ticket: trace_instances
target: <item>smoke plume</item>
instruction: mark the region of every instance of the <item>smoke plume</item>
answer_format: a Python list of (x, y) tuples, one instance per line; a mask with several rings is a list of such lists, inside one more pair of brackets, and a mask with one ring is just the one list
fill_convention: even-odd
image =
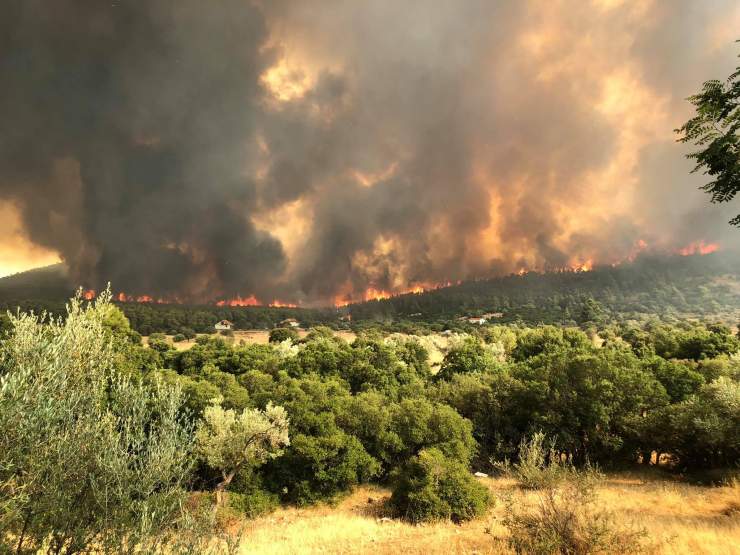
[(697, 240), (738, 247), (740, 235), (726, 223), (738, 208), (709, 205), (673, 132), (691, 113), (686, 100), (706, 79), (728, 76), (735, 64), (740, 9), (733, 1), (512, 1), (374, 0), (365, 2), (268, 0), (154, 0), (149, 2), (81, 0), (6, 0), (0, 8), (0, 118), (0, 204), (13, 205), (32, 244), (60, 254), (77, 284), (96, 289), (108, 281), (129, 294), (195, 301), (254, 296), (259, 300), (313, 303), (362, 298), (368, 290), (395, 292), (478, 276), (619, 261), (643, 248), (675, 250)]

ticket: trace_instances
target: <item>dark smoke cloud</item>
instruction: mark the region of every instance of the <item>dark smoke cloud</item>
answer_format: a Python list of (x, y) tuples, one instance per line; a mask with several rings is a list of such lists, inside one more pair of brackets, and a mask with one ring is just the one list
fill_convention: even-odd
[[(629, 255), (639, 238), (659, 248), (675, 248), (699, 239), (737, 246), (738, 234), (726, 225), (733, 207), (710, 207), (671, 133), (689, 114), (684, 98), (709, 78), (727, 75), (735, 63), (732, 38), (717, 46), (723, 22), (738, 16), (733, 2), (598, 2), (374, 1), (363, 2), (271, 0), (256, 4), (243, 0), (129, 2), (8, 0), (0, 12), (0, 114), (6, 130), (0, 137), (0, 199), (19, 204), (28, 234), (35, 243), (60, 252), (78, 282), (94, 288), (109, 280), (125, 292), (205, 300), (252, 293), (262, 300), (323, 301), (373, 288), (394, 291), (415, 285), (518, 270), (523, 267), (558, 268), (589, 259), (607, 262)], [(263, 77), (275, 64), (287, 65), (286, 80), (300, 92), (284, 98)]]
[(260, 94), (259, 76), (272, 61), (264, 46), (268, 32), (260, 11), (239, 0), (212, 2), (208, 7), (196, 0), (130, 2), (11, 0), (2, 4), (0, 116), (7, 131), (0, 139), (0, 196), (19, 202), (31, 238), (42, 245), (59, 250), (81, 284), (98, 287), (107, 280), (133, 293), (196, 295), (232, 294), (244, 290), (266, 294), (269, 278), (283, 271), (284, 257), (279, 241), (255, 229), (249, 217), (257, 201), (254, 180), (243, 168), (249, 157)]

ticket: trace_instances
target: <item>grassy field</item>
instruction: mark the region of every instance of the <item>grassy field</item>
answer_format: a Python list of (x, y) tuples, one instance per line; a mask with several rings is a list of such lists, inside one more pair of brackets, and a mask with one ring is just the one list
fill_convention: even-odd
[[(303, 509), (283, 508), (267, 516), (244, 523), (240, 553), (259, 555), (338, 553), (371, 553), (378, 555), (405, 553), (416, 553), (428, 555), (453, 553), (464, 554), (511, 553), (506, 544), (507, 530), (501, 522), (507, 507), (500, 500), (485, 518), (460, 525), (445, 523), (416, 526), (385, 518), (384, 503), (390, 493), (380, 488), (362, 487), (333, 507), (325, 505)], [(658, 554), (740, 554), (740, 485), (705, 487), (686, 484), (663, 477), (631, 473), (609, 474), (598, 492), (598, 504), (613, 512), (618, 522), (624, 526), (643, 529), (646, 533), (646, 552)], [(516, 503), (534, 504), (536, 494), (520, 490), (512, 480), (501, 478), (482, 479), (498, 499), (511, 496)]]
[[(242, 341), (246, 344), (268, 344), (269, 336), (269, 330), (239, 330), (233, 332), (233, 337), (224, 338), (230, 341), (232, 340), (237, 344)], [(186, 350), (190, 348), (195, 344), (195, 339), (178, 342), (172, 342), (173, 335), (167, 335), (168, 339), (177, 350)], [(335, 334), (349, 342), (353, 341), (356, 337), (354, 333), (349, 331), (336, 331)], [(308, 334), (307, 330), (299, 329), (298, 332), (300, 338), (304, 338)], [(146, 345), (148, 337), (143, 338)]]

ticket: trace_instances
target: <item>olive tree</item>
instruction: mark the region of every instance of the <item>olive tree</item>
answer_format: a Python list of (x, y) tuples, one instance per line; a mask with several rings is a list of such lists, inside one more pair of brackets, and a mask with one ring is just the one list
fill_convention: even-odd
[(282, 454), (282, 448), (290, 444), (288, 431), (289, 421), (287, 414), (283, 408), (269, 403), (264, 411), (256, 409), (246, 409), (239, 413), (229, 409), (225, 410), (220, 405), (220, 401), (216, 401), (206, 409), (195, 435), (197, 452), (209, 467), (220, 472), (222, 479), (215, 488), (217, 505), (222, 504), (223, 492), (242, 468), (261, 464)]
[(120, 337), (106, 331), (106, 318), (110, 312), (110, 294), (106, 292), (88, 306), (78, 297), (69, 302), (66, 319), (49, 319), (45, 315), (19, 314), (10, 318), (14, 331), (0, 346), (0, 532), (0, 548), (18, 553), (34, 553), (41, 548), (53, 553), (75, 553), (95, 548), (104, 551), (152, 550), (167, 538), (167, 532), (180, 515), (191, 464), (190, 452), (191, 428), (181, 417), (182, 392), (156, 381), (148, 385), (117, 368)]

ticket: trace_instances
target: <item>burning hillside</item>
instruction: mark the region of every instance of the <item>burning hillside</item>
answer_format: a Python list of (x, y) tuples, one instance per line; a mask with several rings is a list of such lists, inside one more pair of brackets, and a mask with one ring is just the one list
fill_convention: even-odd
[[(446, 281), (435, 284), (417, 284), (407, 287), (401, 287), (390, 290), (381, 290), (371, 286), (357, 296), (350, 291), (335, 296), (330, 304), (338, 308), (362, 302), (384, 300), (404, 295), (421, 294), (463, 284), (462, 279), (455, 282)], [(590, 272), (599, 267), (616, 267), (635, 262), (641, 254), (648, 255), (652, 252), (653, 256), (661, 253), (650, 250), (646, 242), (641, 241), (637, 243), (635, 252), (620, 261), (607, 264), (596, 264), (591, 260), (573, 263), (573, 265), (561, 268), (521, 268), (512, 274), (521, 276), (532, 274), (554, 274), (570, 273), (574, 274)], [(263, 301), (252, 295), (245, 297), (238, 295), (228, 299), (213, 299), (194, 301), (221, 307), (252, 307), (297, 308), (301, 304), (279, 300)], [(132, 295), (122, 292), (116, 292), (112, 298), (118, 302), (127, 303), (184, 304), (183, 300), (175, 297), (165, 298), (155, 298), (149, 295)], [(698, 257), (714, 253), (720, 250), (720, 245), (697, 241), (675, 251), (671, 254), (686, 257)], [(95, 290), (89, 289), (82, 292), (83, 297), (88, 300), (94, 299), (97, 294)], [(494, 276), (482, 276), (488, 278)]]

